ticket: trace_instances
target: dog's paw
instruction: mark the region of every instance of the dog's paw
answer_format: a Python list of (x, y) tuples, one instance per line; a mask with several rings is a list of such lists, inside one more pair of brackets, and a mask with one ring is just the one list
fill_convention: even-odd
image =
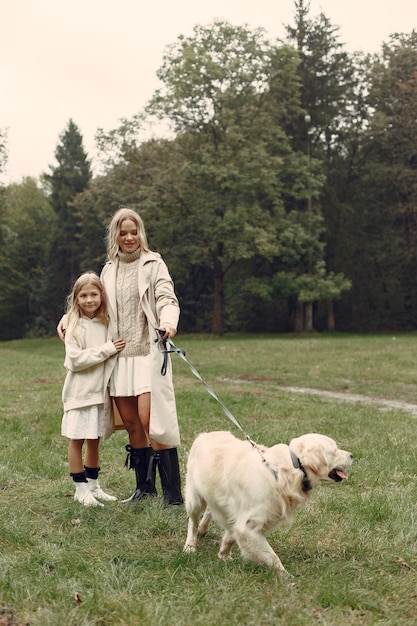
[(196, 552), (196, 547), (192, 545), (188, 544), (186, 544), (183, 549), (184, 554), (185, 553), (192, 554)]
[(279, 568), (277, 568), (277, 571), (278, 575), (284, 578), (290, 578), (288, 579), (294, 578), (294, 576), (284, 568), (283, 569)]
[(233, 557), (229, 554), (223, 554), (219, 552), (218, 554), (218, 558), (221, 560), (226, 561), (232, 561), (233, 559)]

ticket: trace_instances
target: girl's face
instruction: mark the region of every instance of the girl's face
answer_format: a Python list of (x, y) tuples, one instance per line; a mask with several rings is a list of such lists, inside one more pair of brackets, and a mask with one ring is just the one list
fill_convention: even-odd
[(81, 289), (78, 294), (77, 298), (77, 302), (83, 314), (91, 319), (94, 317), (102, 302), (102, 298), (100, 290), (91, 284), (88, 284)]
[(139, 236), (138, 227), (134, 221), (130, 219), (126, 219), (121, 222), (119, 234), (117, 238), (117, 243), (120, 249), (124, 253), (133, 252), (139, 249), (140, 245), (140, 241)]

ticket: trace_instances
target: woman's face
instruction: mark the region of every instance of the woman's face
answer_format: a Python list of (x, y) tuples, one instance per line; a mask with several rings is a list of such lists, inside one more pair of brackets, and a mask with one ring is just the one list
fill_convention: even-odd
[(134, 221), (130, 219), (124, 219), (120, 225), (120, 229), (119, 234), (117, 238), (117, 243), (120, 249), (124, 253), (133, 252), (139, 249), (140, 245), (139, 233), (138, 232), (138, 227)]

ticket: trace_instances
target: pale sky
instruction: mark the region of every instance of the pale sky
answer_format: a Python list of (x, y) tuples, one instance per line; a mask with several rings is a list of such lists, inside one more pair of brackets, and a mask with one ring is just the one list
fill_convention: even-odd
[[(294, 24), (294, 0), (126, 0), (0, 0), (0, 129), (9, 128), (9, 161), (6, 173), (2, 178), (3, 183), (20, 182), (23, 176), (38, 176), (43, 172), (50, 172), (50, 165), (57, 166), (54, 155), (61, 134), (71, 117), (83, 136), (85, 149), (93, 159), (95, 146), (94, 137), (97, 129), (111, 130), (118, 127), (121, 118), (130, 118), (141, 110), (159, 85), (156, 76), (166, 46), (177, 41), (179, 35), (191, 36), (196, 25), (210, 25), (214, 19), (226, 20), (234, 25), (245, 25), (264, 28), (271, 39), (285, 37), (284, 25)], [(310, 16), (317, 16), (322, 10), (334, 26), (340, 26), (340, 40), (348, 51), (380, 52), (382, 44), (394, 33), (409, 33), (417, 27), (417, 0), (310, 0)]]

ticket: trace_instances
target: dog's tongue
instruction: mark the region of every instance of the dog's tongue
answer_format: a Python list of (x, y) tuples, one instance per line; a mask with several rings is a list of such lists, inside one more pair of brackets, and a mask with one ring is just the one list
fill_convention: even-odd
[(336, 469), (336, 474), (342, 479), (347, 479), (348, 477), (348, 473), (345, 471), (338, 469)]

